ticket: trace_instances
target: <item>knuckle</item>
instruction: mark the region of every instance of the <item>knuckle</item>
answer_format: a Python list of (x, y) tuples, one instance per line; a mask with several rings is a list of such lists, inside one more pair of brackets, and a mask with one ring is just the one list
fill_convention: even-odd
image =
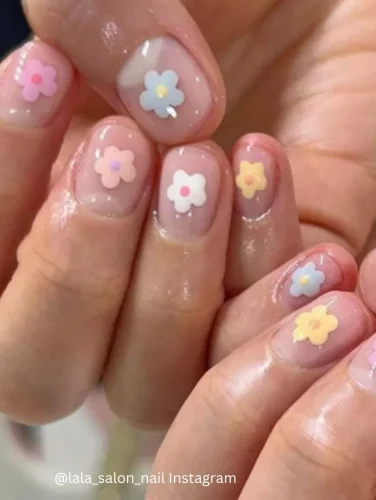
[(122, 276), (117, 276), (111, 273), (107, 273), (103, 271), (103, 266), (97, 266), (96, 270), (89, 265), (80, 267), (73, 256), (65, 256), (61, 254), (50, 255), (46, 249), (41, 250), (30, 240), (25, 242), (26, 248), (21, 245), (18, 254), (18, 259), (20, 264), (25, 263), (25, 268), (36, 277), (37, 281), (47, 282), (48, 286), (57, 289), (58, 292), (73, 295), (77, 295), (91, 300), (97, 297), (101, 299), (100, 301), (105, 306), (118, 298), (122, 291), (124, 285)]
[(236, 432), (242, 431), (246, 421), (248, 429), (249, 415), (243, 409), (240, 401), (237, 397), (237, 392), (234, 383), (218, 365), (205, 374), (197, 386), (197, 395), (204, 407), (205, 413), (211, 426), (212, 426), (221, 433), (231, 436)]
[(165, 293), (161, 293), (161, 290), (149, 289), (143, 288), (137, 295), (142, 309), (155, 311), (156, 317), (160, 316), (164, 318), (172, 318), (176, 316), (185, 316), (199, 318), (214, 314), (220, 307), (223, 301), (223, 289), (216, 289), (207, 293), (203, 297), (201, 293), (189, 293), (168, 291)]
[(312, 419), (295, 411), (291, 411), (282, 418), (276, 425), (272, 433), (276, 435), (283, 452), (285, 459), (284, 464), (296, 473), (297, 468), (305, 470), (313, 469), (317, 473), (338, 476), (349, 470), (353, 470), (358, 467), (353, 458), (345, 453), (341, 450), (340, 439), (327, 423), (319, 422), (320, 430), (317, 425), (312, 425)]

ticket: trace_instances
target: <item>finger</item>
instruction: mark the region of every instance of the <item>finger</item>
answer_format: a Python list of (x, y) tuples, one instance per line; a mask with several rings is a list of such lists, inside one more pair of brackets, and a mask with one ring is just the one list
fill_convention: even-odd
[(318, 246), (302, 253), (280, 268), (261, 279), (239, 296), (225, 304), (218, 315), (212, 337), (210, 353), (210, 365), (215, 364), (239, 347), (285, 317), (321, 295), (333, 290), (351, 291), (355, 289), (357, 277), (357, 267), (352, 255), (337, 245), (331, 244)]
[(105, 386), (111, 406), (117, 414), (138, 424), (160, 426), (165, 426), (169, 424), (206, 368), (206, 345), (214, 317), (223, 300), (223, 280), (232, 203), (232, 183), (228, 161), (222, 151), (212, 143), (199, 143), (170, 151), (164, 159), (160, 183), (156, 218), (154, 211), (147, 225), (126, 300), (105, 378)]
[[(169, 481), (161, 487), (164, 499), (175, 498), (184, 499), (193, 497), (197, 500), (237, 498), (272, 428), (290, 405), (339, 360), (369, 335), (373, 328), (373, 321), (370, 314), (355, 295), (341, 292), (326, 295), (280, 323), (261, 336), (241, 348), (210, 370), (199, 383), (179, 414), (157, 456), (154, 471), (182, 475), (189, 471), (191, 475), (209, 474), (216, 478), (234, 475), (237, 480), (225, 484), (215, 483), (209, 488), (200, 488), (193, 484), (185, 485)], [(159, 497), (161, 490), (158, 485), (152, 485), (148, 497), (152, 500)], [(263, 498), (252, 494), (246, 498)], [(261, 477), (274, 478), (273, 473)]]
[(226, 277), (226, 288), (229, 295), (235, 296), (297, 254), (302, 250), (298, 213), (296, 208), (292, 178), (288, 160), (281, 146), (272, 138), (259, 134), (250, 134), (239, 140), (234, 149), (233, 162), (235, 181), (235, 204), (230, 241)]
[(152, 186), (154, 159), (154, 149), (133, 122), (123, 118), (107, 119), (96, 127), (79, 150), (58, 184), (54, 188), (36, 219), (31, 232), (19, 251), (19, 266), (0, 302), (0, 398), (0, 410), (14, 419), (29, 423), (39, 423), (58, 419), (77, 408), (100, 378), (110, 339), (128, 281)]
[(376, 269), (376, 250), (374, 250), (368, 254), (364, 260), (361, 266), (359, 274), (359, 286), (361, 293), (363, 299), (373, 312), (376, 312), (376, 283), (375, 279), (376, 275), (375, 273)]
[[(374, 500), (374, 472), (376, 465), (376, 446), (371, 436), (375, 433), (376, 389), (375, 369), (376, 365), (376, 337), (374, 336), (359, 349), (356, 354), (345, 361), (304, 395), (284, 416), (274, 430), (241, 497), (248, 498), (272, 499), (276, 490), (280, 492), (281, 498), (314, 500), (318, 498)], [(266, 481), (261, 481), (257, 478), (264, 477), (273, 470), (273, 487)]]
[(179, 1), (140, 0), (136, 9), (133, 2), (113, 0), (103, 2), (99, 0), (64, 0), (57, 3), (50, 0), (24, 1), (29, 19), (37, 35), (52, 43), (69, 56), (77, 68), (114, 107), (119, 113), (129, 112), (142, 127), (158, 142), (165, 144), (173, 144), (209, 137), (221, 121), (224, 111), (224, 86), (214, 58), (194, 22)]
[(52, 164), (57, 155), (72, 112), (74, 90), (73, 79), (73, 70), (69, 62), (52, 47), (38, 41), (28, 43), (10, 55), (0, 69), (0, 217), (1, 240), (0, 249), (0, 293), (16, 266), (16, 248), (29, 229), (36, 211), (41, 205), (46, 194)]

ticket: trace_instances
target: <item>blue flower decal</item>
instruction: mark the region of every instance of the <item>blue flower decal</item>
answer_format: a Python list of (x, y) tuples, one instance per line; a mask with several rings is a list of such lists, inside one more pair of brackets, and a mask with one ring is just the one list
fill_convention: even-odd
[(315, 264), (312, 262), (310, 262), (305, 265), (299, 268), (292, 274), (292, 278), (293, 284), (291, 285), (290, 292), (291, 296), (296, 297), (304, 296), (309, 297), (314, 297), (319, 294), (321, 285), (325, 282), (325, 276), (323, 272), (319, 270), (317, 270)]
[(175, 108), (183, 104), (185, 100), (185, 96), (183, 92), (176, 88), (179, 80), (178, 76), (173, 70), (168, 70), (160, 74), (155, 71), (151, 71), (146, 74), (144, 83), (147, 90), (142, 93), (140, 97), (140, 106), (146, 111), (154, 111), (159, 118), (164, 119), (170, 117), (177, 118), (177, 113)]

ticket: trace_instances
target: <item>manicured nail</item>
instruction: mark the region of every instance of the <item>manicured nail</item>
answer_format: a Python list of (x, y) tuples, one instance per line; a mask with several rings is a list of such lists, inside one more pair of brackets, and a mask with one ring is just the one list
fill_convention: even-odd
[(235, 209), (239, 214), (248, 219), (253, 219), (258, 218), (266, 214), (271, 208), (275, 198), (279, 180), (279, 169), (274, 156), (271, 151), (252, 144), (243, 144), (235, 151), (233, 164), (235, 179)]
[(359, 350), (351, 362), (348, 369), (350, 378), (359, 386), (364, 389), (373, 393), (376, 393), (376, 335), (375, 335), (367, 341)]
[(211, 110), (213, 99), (210, 85), (199, 64), (178, 41), (170, 37), (158, 37), (145, 42), (128, 58), (119, 74), (117, 82), (118, 93), (128, 110), (139, 124), (147, 131), (152, 134), (154, 139), (163, 144), (172, 144), (183, 140), (187, 137), (199, 130)]
[(342, 283), (343, 279), (342, 273), (339, 267), (333, 258), (326, 253), (322, 252), (313, 254), (308, 256), (303, 260), (296, 263), (283, 278), (282, 285), (280, 289), (280, 293), (281, 299), (286, 306), (287, 310), (295, 310), (310, 302), (314, 298), (336, 289)]
[(161, 226), (170, 234), (176, 237), (185, 238), (203, 236), (210, 228), (215, 217), (218, 201), (221, 174), (218, 160), (208, 149), (191, 146), (186, 146), (170, 151), (165, 158), (162, 170), (158, 206), (158, 216)]
[(77, 198), (86, 208), (97, 215), (111, 217), (119, 217), (131, 214), (137, 206), (144, 192), (150, 177), (152, 162), (152, 153), (150, 145), (140, 133), (128, 127), (113, 123), (98, 126), (84, 151), (77, 171), (75, 187)]
[(0, 117), (11, 124), (16, 126), (28, 128), (40, 128), (50, 124), (60, 107), (72, 83), (73, 77), (73, 69), (67, 59), (53, 48), (39, 41), (28, 43), (15, 52), (0, 78)]
[(276, 353), (289, 362), (306, 369), (324, 366), (341, 358), (347, 354), (363, 340), (368, 333), (369, 323), (367, 314), (356, 297), (351, 294), (340, 292), (336, 294), (327, 294), (289, 318), (272, 339), (272, 346)]

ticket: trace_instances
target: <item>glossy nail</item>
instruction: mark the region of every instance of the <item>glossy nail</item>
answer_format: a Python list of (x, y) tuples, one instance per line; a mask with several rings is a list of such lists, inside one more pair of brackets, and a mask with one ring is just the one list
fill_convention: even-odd
[(153, 159), (152, 151), (149, 143), (139, 132), (130, 127), (109, 122), (106, 126), (101, 125), (95, 130), (88, 144), (84, 149), (77, 171), (75, 185), (76, 195), (79, 201), (89, 210), (97, 215), (109, 217), (119, 217), (129, 215), (135, 210), (151, 179), (150, 175)]
[(271, 209), (277, 190), (279, 179), (279, 170), (275, 157), (271, 151), (258, 145), (248, 144), (242, 144), (235, 152), (233, 161), (233, 165), (235, 178), (235, 209), (239, 214), (248, 219), (255, 219), (260, 217), (267, 213)]
[(375, 335), (367, 341), (359, 350), (349, 365), (348, 371), (350, 377), (357, 385), (366, 390), (373, 393), (376, 393), (376, 335)]
[(168, 233), (176, 237), (186, 238), (203, 236), (211, 228), (216, 212), (220, 187), (220, 166), (217, 158), (210, 150), (203, 147), (186, 146), (170, 151), (166, 156), (163, 164), (159, 194), (158, 207), (158, 218), (161, 225)]
[(119, 95), (125, 105), (136, 121), (158, 141), (164, 144), (172, 144), (183, 140), (187, 137), (198, 131), (210, 112), (213, 103), (213, 99), (210, 85), (199, 64), (175, 38), (165, 36), (145, 41), (126, 61), (118, 76), (117, 87)]
[(295, 310), (302, 307), (313, 299), (330, 291), (334, 290), (340, 286), (343, 280), (342, 272), (334, 259), (326, 253), (322, 252), (306, 256), (306, 258), (293, 265), (283, 277), (280, 292), (281, 299), (287, 310)]
[(42, 128), (50, 123), (58, 111), (72, 83), (73, 77), (73, 68), (66, 58), (53, 48), (39, 41), (34, 41), (28, 43), (12, 54), (10, 61), (6, 66), (0, 78), (0, 117), (12, 125), (28, 128)]
[(342, 292), (335, 294), (331, 293), (322, 297), (301, 310), (286, 321), (272, 339), (272, 347), (280, 357), (289, 362), (303, 368), (311, 368), (322, 367), (339, 359), (347, 354), (367, 336), (370, 325), (370, 321), (365, 309), (355, 295)]

